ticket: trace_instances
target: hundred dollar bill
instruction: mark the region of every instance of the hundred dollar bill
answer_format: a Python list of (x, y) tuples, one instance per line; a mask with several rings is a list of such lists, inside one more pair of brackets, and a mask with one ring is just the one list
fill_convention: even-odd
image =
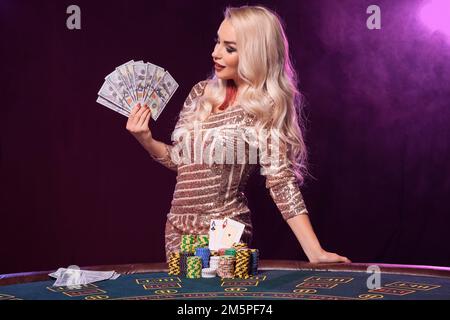
[(100, 89), (98, 93), (99, 96), (105, 99), (114, 104), (125, 112), (129, 112), (129, 107), (127, 103), (122, 97), (115, 89), (114, 86), (107, 81), (105, 81)]
[(143, 100), (147, 95), (148, 90), (153, 91), (154, 88), (151, 87), (156, 69), (157, 66), (151, 63), (146, 63), (146, 77), (144, 83)]
[(167, 103), (177, 89), (179, 85), (168, 71), (167, 70), (159, 83), (159, 84), (156, 90), (156, 92), (160, 98), (166, 102)]
[(152, 114), (152, 118), (156, 121), (162, 112), (175, 91), (178, 87), (178, 83), (174, 80), (170, 73), (166, 71), (163, 76), (160, 80), (158, 85), (155, 89), (150, 95), (146, 97), (144, 103), (148, 104), (151, 110)]
[(117, 67), (116, 70), (128, 89), (129, 93), (132, 98), (134, 102), (137, 102), (137, 98), (135, 97), (134, 90), (133, 91), (134, 84), (132, 78), (133, 69), (132, 71), (132, 65), (134, 62), (134, 60), (130, 60), (130, 61), (122, 65)]
[(144, 63), (137, 63), (133, 65), (133, 68), (135, 87), (137, 99), (139, 101), (143, 101), (144, 94), (145, 84), (147, 69), (147, 65)]
[(130, 113), (128, 111), (128, 113), (124, 111), (120, 108), (114, 104), (103, 98), (99, 96), (96, 101), (98, 103), (102, 105), (127, 117), (129, 117)]
[(147, 72), (145, 82), (144, 92), (143, 99), (145, 100), (147, 96), (148, 95), (152, 93), (156, 86), (156, 73), (158, 72), (159, 75), (161, 67), (155, 65), (151, 63), (146, 63), (147, 68)]
[(134, 71), (134, 65), (136, 64), (143, 63), (143, 61), (141, 60), (139, 61), (134, 61), (131, 63), (126, 65), (127, 70), (127, 74), (129, 78), (131, 85), (131, 89), (136, 101), (138, 101), (136, 86), (136, 81)]
[(160, 81), (164, 75), (165, 71), (163, 68), (156, 66), (155, 65), (155, 70), (152, 78), (150, 83), (147, 83), (147, 90), (145, 91), (144, 100), (148, 99), (147, 98), (147, 96), (151, 95), (153, 92), (157, 87)]
[(120, 74), (115, 70), (106, 77), (105, 76), (105, 80), (109, 82), (121, 96), (124, 101), (128, 104), (130, 111), (131, 109), (134, 101), (125, 83), (120, 76)]

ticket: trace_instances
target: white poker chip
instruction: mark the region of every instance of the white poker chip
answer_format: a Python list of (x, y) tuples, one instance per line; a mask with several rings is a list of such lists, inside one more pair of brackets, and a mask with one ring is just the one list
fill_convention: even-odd
[(216, 274), (206, 274), (202, 273), (202, 278), (212, 278), (216, 277)]
[(203, 270), (202, 268), (202, 273), (201, 273), (203, 278), (213, 278), (217, 275), (216, 274), (217, 269), (209, 268), (204, 268)]

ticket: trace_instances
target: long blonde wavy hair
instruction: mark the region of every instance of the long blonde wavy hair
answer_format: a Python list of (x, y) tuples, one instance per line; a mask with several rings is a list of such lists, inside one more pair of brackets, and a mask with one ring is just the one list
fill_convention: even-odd
[[(228, 20), (235, 29), (236, 37), (236, 47), (239, 55), (238, 74), (246, 85), (239, 98), (239, 104), (247, 112), (255, 116), (257, 133), (262, 128), (267, 128), (279, 137), (280, 145), (284, 142), (287, 149), (287, 157), (299, 182), (303, 183), (304, 178), (307, 173), (306, 166), (307, 154), (302, 132), (304, 128), (302, 117), (303, 96), (297, 88), (298, 84), (298, 78), (290, 59), (289, 46), (282, 20), (276, 13), (262, 6), (244, 6), (240, 7), (226, 7), (223, 17)], [(203, 121), (211, 114), (214, 105), (221, 105), (226, 97), (227, 80), (219, 79), (214, 72), (208, 78), (208, 84), (209, 92), (200, 97), (187, 113), (187, 123), (191, 124), (197, 121)]]

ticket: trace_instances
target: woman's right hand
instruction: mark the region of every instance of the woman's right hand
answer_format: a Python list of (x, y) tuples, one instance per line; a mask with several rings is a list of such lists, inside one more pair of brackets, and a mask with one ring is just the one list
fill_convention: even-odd
[(139, 102), (138, 104), (134, 106), (131, 112), (126, 125), (126, 129), (140, 142), (147, 142), (152, 141), (152, 134), (149, 127), (149, 120), (151, 116), (151, 109), (146, 105), (142, 106)]

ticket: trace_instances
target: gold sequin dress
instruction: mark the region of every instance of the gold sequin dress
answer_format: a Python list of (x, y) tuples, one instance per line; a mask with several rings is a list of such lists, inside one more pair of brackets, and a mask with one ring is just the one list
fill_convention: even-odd
[[(246, 224), (242, 240), (250, 243), (252, 235), (252, 227), (247, 200), (244, 191), (248, 179), (251, 173), (259, 167), (266, 178), (266, 185), (283, 218), (287, 220), (299, 214), (308, 214), (295, 176), (285, 156), (280, 151), (280, 160), (274, 165), (272, 161), (270, 174), (263, 172), (266, 167), (261, 161), (250, 163), (248, 156), (248, 149), (244, 162), (216, 164), (198, 163), (185, 164), (174, 161), (171, 152), (179, 140), (175, 140), (171, 145), (166, 145), (166, 154), (162, 157), (151, 157), (156, 161), (177, 173), (176, 184), (170, 211), (167, 216), (167, 221), (165, 229), (165, 246), (167, 258), (170, 252), (179, 249), (182, 234), (208, 234), (210, 219), (221, 219), (228, 217)], [(238, 135), (233, 135), (233, 132), (242, 127), (251, 127), (254, 122), (254, 118), (238, 105), (229, 108), (224, 111), (210, 114), (206, 120), (201, 123), (201, 130), (226, 128), (218, 138), (229, 139), (238, 139)], [(195, 99), (202, 95), (207, 83), (207, 79), (198, 83), (193, 87), (185, 101), (176, 125), (175, 130), (183, 126), (185, 118), (184, 111), (193, 103)], [(192, 142), (195, 134), (192, 134)], [(192, 156), (194, 151), (192, 147)]]

